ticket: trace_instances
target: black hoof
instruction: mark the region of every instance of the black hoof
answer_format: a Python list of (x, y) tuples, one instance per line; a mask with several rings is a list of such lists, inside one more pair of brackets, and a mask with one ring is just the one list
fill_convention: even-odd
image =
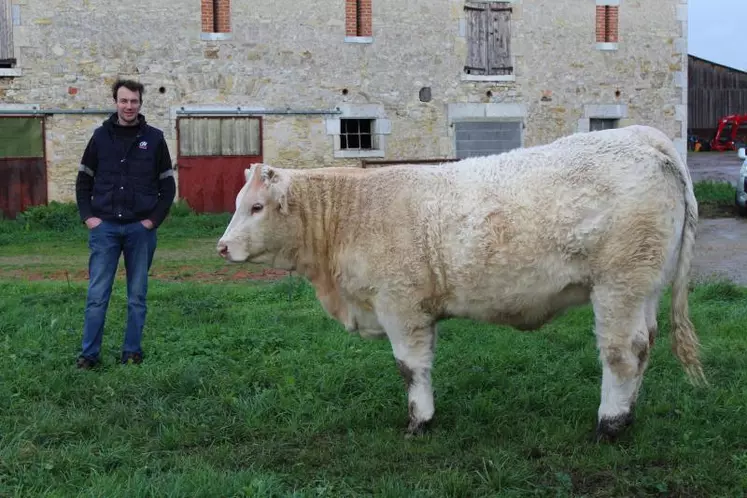
[(433, 419), (426, 421), (416, 421), (411, 419), (408, 424), (408, 426), (405, 435), (406, 438), (418, 437), (424, 435), (432, 426)]
[(632, 411), (612, 418), (603, 418), (599, 420), (596, 432), (596, 442), (614, 442), (625, 428), (631, 425), (635, 419)]

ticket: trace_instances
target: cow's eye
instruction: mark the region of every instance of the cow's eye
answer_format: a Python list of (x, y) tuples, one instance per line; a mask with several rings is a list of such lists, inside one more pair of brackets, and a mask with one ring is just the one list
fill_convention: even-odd
[(251, 211), (251, 213), (254, 214), (259, 212), (263, 209), (263, 205), (260, 203), (256, 203), (252, 206)]

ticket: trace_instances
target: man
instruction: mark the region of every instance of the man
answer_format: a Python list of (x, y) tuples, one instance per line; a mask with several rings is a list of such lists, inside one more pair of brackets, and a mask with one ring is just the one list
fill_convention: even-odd
[(121, 356), (121, 363), (142, 363), (141, 339), (146, 315), (146, 298), (149, 272), (156, 246), (156, 230), (168, 214), (175, 196), (175, 185), (170, 155), (162, 131), (147, 124), (140, 111), (144, 89), (143, 84), (130, 80), (118, 80), (111, 88), (117, 110), (93, 134), (84, 152), (76, 182), (76, 197), (80, 216), (89, 230), (89, 282), (83, 329), (82, 349), (77, 361), (78, 368), (88, 369), (98, 365), (106, 313), (120, 256), (124, 254), (127, 285), (127, 322)]

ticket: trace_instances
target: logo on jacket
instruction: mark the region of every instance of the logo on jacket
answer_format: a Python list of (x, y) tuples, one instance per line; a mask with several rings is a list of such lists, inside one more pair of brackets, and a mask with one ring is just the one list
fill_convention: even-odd
[(144, 150), (147, 149), (147, 141), (141, 141), (139, 144), (139, 148)]

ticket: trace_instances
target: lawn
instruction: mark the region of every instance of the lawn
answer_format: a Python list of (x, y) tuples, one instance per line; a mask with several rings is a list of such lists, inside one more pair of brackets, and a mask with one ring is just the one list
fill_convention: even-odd
[(383, 497), (562, 496), (743, 496), (747, 487), (747, 334), (747, 289), (721, 282), (698, 286), (691, 294), (691, 314), (703, 344), (703, 362), (711, 387), (693, 388), (669, 350), (668, 295), (661, 301), (660, 330), (639, 401), (636, 422), (616, 443), (595, 443), (593, 437), (601, 374), (592, 336), (593, 318), (589, 307), (579, 308), (532, 334), (461, 320), (441, 324), (434, 374), (436, 424), (425, 436), (406, 440), (407, 398), (388, 343), (352, 337), (324, 314), (307, 283), (296, 276), (262, 280), (247, 277), (261, 268), (226, 267), (212, 251), (226, 219), (217, 215), (173, 217), (164, 225), (153, 271), (144, 344), (146, 359), (141, 366), (116, 365), (125, 317), (125, 293), (122, 278), (115, 283), (104, 342), (104, 366), (98, 371), (77, 371), (73, 365), (79, 345), (85, 294), (86, 233), (75, 228), (22, 230), (0, 222), (0, 235), (12, 233), (0, 247), (0, 405), (0, 496), (379, 496)]

